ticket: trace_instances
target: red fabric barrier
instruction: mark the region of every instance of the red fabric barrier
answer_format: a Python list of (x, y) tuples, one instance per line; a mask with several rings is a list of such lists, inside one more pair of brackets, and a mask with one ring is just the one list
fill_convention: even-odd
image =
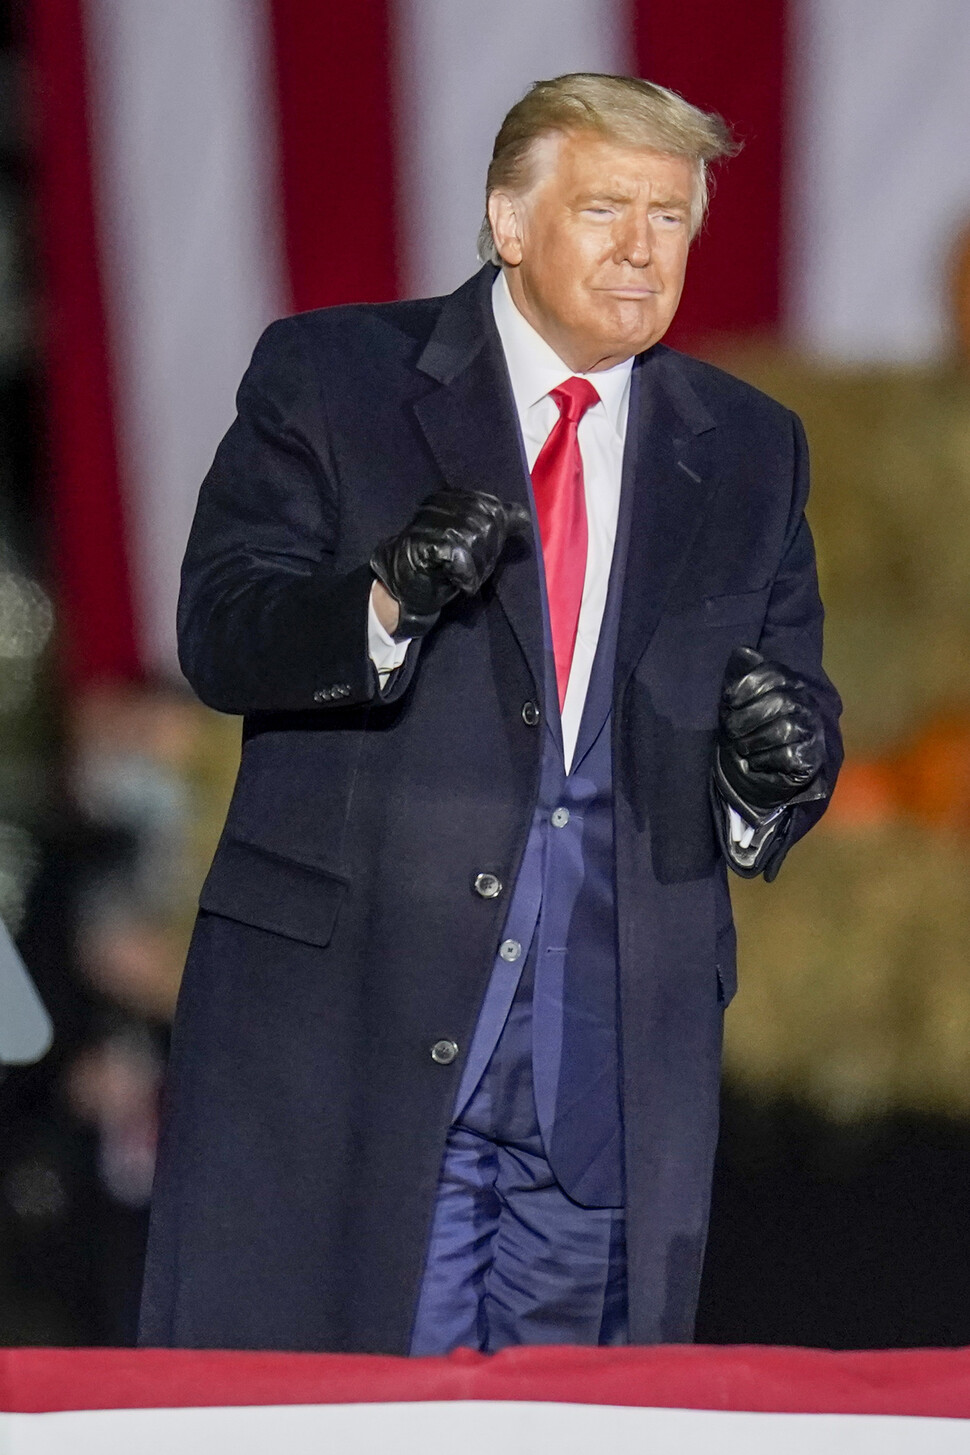
[(970, 1350), (950, 1350), (835, 1353), (803, 1349), (681, 1346), (631, 1349), (519, 1348), (490, 1357), (462, 1350), (445, 1359), (402, 1359), (376, 1356), (136, 1350), (79, 1350), (17, 1349), (0, 1351), (0, 1411), (16, 1413), (98, 1409), (368, 1403), (391, 1401), (510, 1400), (759, 1412), (919, 1415), (970, 1419)]

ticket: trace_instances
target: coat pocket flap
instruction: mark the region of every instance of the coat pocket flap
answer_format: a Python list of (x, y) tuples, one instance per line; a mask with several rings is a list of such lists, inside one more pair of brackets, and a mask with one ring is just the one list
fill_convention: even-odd
[(768, 585), (757, 590), (707, 597), (691, 603), (670, 604), (667, 616), (676, 621), (690, 621), (692, 626), (697, 625), (724, 627), (735, 625), (745, 625), (763, 620), (772, 587)]
[(223, 838), (201, 892), (199, 903), (203, 910), (323, 948), (332, 938), (338, 911), (347, 889), (347, 881), (321, 868), (278, 855), (260, 845), (234, 838)]
[(760, 589), (742, 593), (705, 598), (703, 605), (705, 620), (717, 626), (740, 624), (763, 617), (766, 610), (770, 592), (770, 585)]

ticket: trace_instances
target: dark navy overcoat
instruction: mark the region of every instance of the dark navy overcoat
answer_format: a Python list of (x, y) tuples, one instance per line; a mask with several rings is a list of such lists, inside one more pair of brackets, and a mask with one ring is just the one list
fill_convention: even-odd
[[(147, 1268), (141, 1340), (156, 1345), (407, 1352), (446, 1128), (536, 802), (544, 708), (543, 634), (537, 561), (531, 544), (512, 543), (480, 595), (451, 605), (382, 697), (367, 652), (368, 560), (375, 543), (403, 527), (426, 494), (444, 487), (484, 490), (528, 504), (529, 491), (508, 379), (490, 310), (488, 266), (449, 298), (322, 310), (279, 321), (264, 333), (239, 391), (237, 416), (204, 483), (184, 567), (179, 629), (183, 670), (204, 703), (244, 717), (242, 764), (226, 827), (204, 890), (178, 1007)], [(635, 494), (615, 669), (613, 739), (631, 1334), (635, 1343), (690, 1339), (705, 1238), (716, 1131), (723, 1009), (735, 990), (735, 942), (725, 869), (713, 827), (708, 780), (720, 685), (731, 648), (746, 643), (796, 669), (814, 688), (829, 731), (829, 785), (838, 767), (837, 698), (821, 669), (821, 612), (811, 538), (803, 514), (809, 480), (803, 431), (789, 410), (721, 371), (658, 345), (637, 358), (639, 403), (627, 426)], [(817, 803), (795, 809), (784, 832), (793, 843), (822, 812)], [(441, 1038), (458, 1042), (459, 1059), (440, 1066), (429, 1052)], [(484, 899), (472, 887), (482, 872), (502, 881), (499, 896)]]

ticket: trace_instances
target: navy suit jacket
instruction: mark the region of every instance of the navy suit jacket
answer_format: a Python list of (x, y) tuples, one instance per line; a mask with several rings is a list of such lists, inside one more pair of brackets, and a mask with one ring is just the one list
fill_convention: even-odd
[[(530, 703), (548, 709), (538, 565), (530, 543), (512, 543), (480, 595), (451, 604), (382, 697), (367, 650), (368, 559), (376, 541), (401, 529), (427, 493), (450, 485), (529, 502), (509, 383), (490, 308), (488, 266), (449, 298), (324, 310), (277, 322), (263, 335), (238, 395), (238, 414), (204, 483), (185, 561), (179, 626), (183, 670), (205, 703), (245, 717), (240, 775), (201, 905), (178, 1006), (147, 1269), (141, 1338), (153, 1344), (407, 1352), (445, 1135), (537, 803), (542, 748)], [(838, 699), (821, 668), (821, 619), (811, 538), (803, 513), (809, 480), (803, 431), (790, 411), (725, 373), (657, 345), (638, 359), (639, 403), (629, 422), (633, 499), (612, 685), (612, 768), (631, 1332), (634, 1342), (689, 1339), (704, 1244), (716, 1132), (722, 1011), (735, 989), (734, 937), (727, 881), (707, 795), (723, 668), (734, 645), (749, 644), (786, 663), (810, 683), (827, 724), (829, 788), (839, 764)], [(786, 847), (811, 826), (824, 804), (799, 805), (784, 828)], [(462, 1048), (449, 1066), (430, 1056), (442, 1037)], [(474, 883), (485, 872), (502, 882), (499, 895), (483, 899)]]

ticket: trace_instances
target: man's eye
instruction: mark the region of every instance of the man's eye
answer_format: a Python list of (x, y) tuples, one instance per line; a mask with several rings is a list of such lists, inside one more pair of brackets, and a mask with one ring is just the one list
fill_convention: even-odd
[(612, 215), (613, 210), (606, 207), (590, 207), (585, 209), (587, 214), (600, 217), (607, 217)]
[(659, 214), (656, 220), (663, 225), (675, 227), (683, 225), (685, 219), (679, 214)]

